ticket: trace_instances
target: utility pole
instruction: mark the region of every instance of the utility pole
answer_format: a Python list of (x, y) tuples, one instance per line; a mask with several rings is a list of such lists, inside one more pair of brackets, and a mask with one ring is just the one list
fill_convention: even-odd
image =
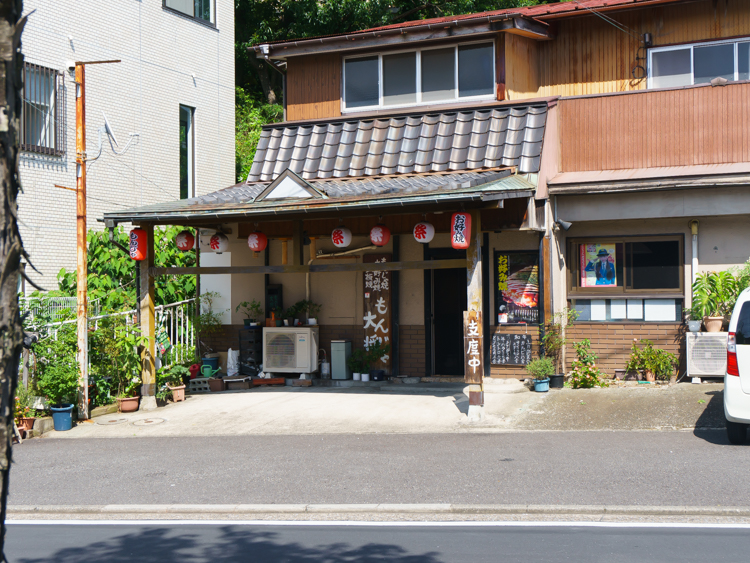
[(76, 111), (76, 183), (77, 205), (77, 339), (78, 349), (77, 358), (80, 368), (78, 402), (78, 419), (89, 419), (88, 400), (88, 331), (87, 276), (87, 238), (86, 175), (86, 135), (85, 112), (85, 65), (93, 64), (118, 63), (118, 59), (109, 61), (75, 62)]

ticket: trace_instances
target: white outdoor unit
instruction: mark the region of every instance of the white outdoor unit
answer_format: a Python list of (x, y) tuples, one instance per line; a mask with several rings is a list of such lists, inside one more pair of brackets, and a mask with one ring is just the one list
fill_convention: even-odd
[(692, 378), (713, 377), (724, 377), (726, 369), (727, 355), (727, 333), (693, 333), (687, 332), (687, 375)]
[(263, 328), (263, 372), (278, 373), (312, 373), (318, 371), (318, 327), (271, 327)]

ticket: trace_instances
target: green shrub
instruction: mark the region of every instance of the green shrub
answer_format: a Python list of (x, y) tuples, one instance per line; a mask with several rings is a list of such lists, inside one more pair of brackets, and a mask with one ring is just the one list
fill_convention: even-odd
[(645, 339), (640, 340), (643, 346), (642, 350), (638, 348), (636, 339), (634, 339), (631, 348), (631, 355), (628, 363), (626, 366), (626, 371), (649, 371), (653, 373), (656, 379), (667, 380), (673, 375), (678, 364), (678, 361), (675, 355), (664, 350), (654, 347), (652, 341)]
[(548, 378), (555, 373), (555, 366), (553, 360), (548, 357), (541, 357), (531, 361), (525, 368), (528, 373), (536, 380), (543, 380)]
[(572, 362), (572, 370), (569, 376), (570, 385), (574, 388), (608, 387), (608, 383), (602, 379), (606, 376), (603, 371), (596, 367), (597, 356), (590, 350), (591, 344), (589, 339), (585, 339), (580, 342), (574, 344), (577, 359)]

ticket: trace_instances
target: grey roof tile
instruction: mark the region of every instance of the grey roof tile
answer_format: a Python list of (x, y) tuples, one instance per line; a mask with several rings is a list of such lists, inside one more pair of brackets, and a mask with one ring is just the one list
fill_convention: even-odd
[(519, 163), (518, 172), (522, 174), (533, 173), (539, 171), (540, 167), (541, 156), (534, 157), (530, 157), (522, 156)]

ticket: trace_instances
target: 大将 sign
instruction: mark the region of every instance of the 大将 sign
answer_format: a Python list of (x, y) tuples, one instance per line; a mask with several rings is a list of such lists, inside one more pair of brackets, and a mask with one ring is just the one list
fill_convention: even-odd
[[(381, 271), (364, 271), (364, 282), (364, 345), (367, 349), (373, 342), (380, 342), (384, 345), (390, 344), (393, 349), (392, 334), (391, 295), (391, 272)], [(391, 254), (365, 254), (363, 258), (363, 263), (378, 263), (389, 262), (393, 259)], [(383, 369), (390, 373), (392, 363), (391, 359), (392, 351), (373, 364), (370, 369)]]

